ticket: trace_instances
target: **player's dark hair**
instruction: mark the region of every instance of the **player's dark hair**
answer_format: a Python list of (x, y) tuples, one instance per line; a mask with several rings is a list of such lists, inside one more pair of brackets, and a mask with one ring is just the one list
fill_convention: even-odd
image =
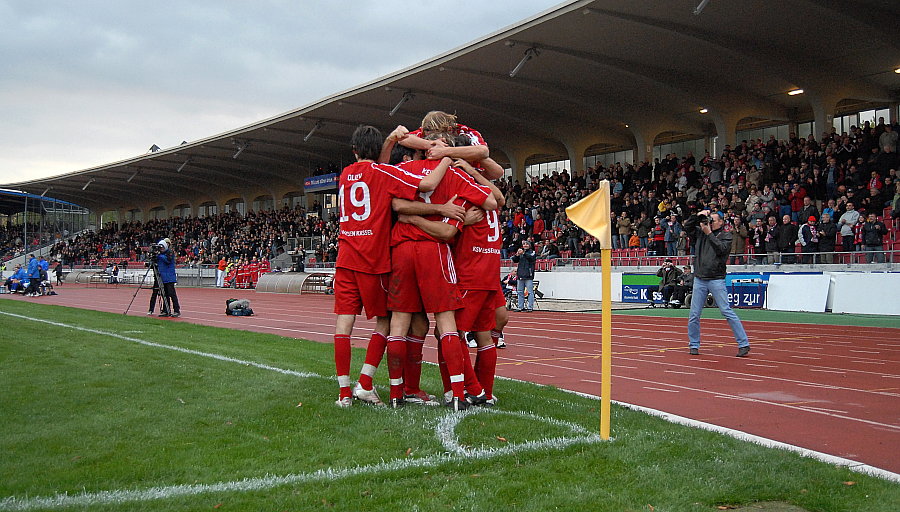
[(408, 157), (414, 160), (416, 151), (414, 149), (403, 146), (399, 144), (395, 144), (391, 152), (389, 163), (392, 165), (396, 165), (404, 161), (404, 157)]
[(467, 146), (472, 146), (472, 141), (470, 137), (464, 134), (458, 134), (454, 139), (454, 144), (456, 147)]
[(383, 143), (383, 137), (380, 131), (375, 127), (368, 125), (360, 125), (354, 132), (351, 138), (351, 143), (352, 149), (359, 159), (377, 161), (379, 157)]

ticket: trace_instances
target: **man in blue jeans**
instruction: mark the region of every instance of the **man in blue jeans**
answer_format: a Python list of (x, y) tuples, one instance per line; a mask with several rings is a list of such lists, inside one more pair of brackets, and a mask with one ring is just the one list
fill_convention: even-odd
[(693, 287), (693, 296), (688, 324), (689, 350), (690, 355), (699, 355), (700, 339), (700, 319), (707, 294), (711, 293), (722, 314), (727, 320), (734, 334), (738, 347), (737, 357), (748, 357), (750, 346), (747, 335), (740, 320), (730, 306), (725, 285), (726, 265), (732, 242), (731, 232), (726, 230), (721, 214), (703, 210), (692, 216), (684, 223), (684, 229), (695, 242), (695, 267)]
[[(536, 253), (531, 247), (531, 243), (527, 240), (522, 243), (522, 246), (512, 258), (512, 261), (518, 263), (516, 274), (517, 276), (517, 309), (520, 311), (529, 312), (533, 311), (534, 301), (534, 278), (536, 257)], [(524, 291), (527, 289), (528, 295), (528, 307), (524, 309)]]

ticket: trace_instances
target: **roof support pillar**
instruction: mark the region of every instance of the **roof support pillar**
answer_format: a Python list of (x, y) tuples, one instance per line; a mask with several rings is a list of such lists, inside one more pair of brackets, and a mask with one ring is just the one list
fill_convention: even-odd
[(744, 117), (738, 114), (713, 110), (711, 117), (715, 125), (717, 138), (716, 153), (721, 154), (727, 145), (733, 150), (736, 145), (736, 130), (738, 122)]
[(637, 166), (640, 162), (648, 162), (652, 159), (653, 149), (653, 144), (657, 135), (662, 131), (659, 128), (642, 126), (632, 124), (628, 127), (633, 133), (635, 141), (635, 155), (633, 163)]
[(817, 140), (821, 140), (822, 134), (826, 133), (830, 134), (833, 127), (834, 114), (837, 104), (841, 98), (831, 94), (823, 94), (816, 92), (811, 92), (807, 91), (813, 112), (815, 125), (812, 133)]
[(586, 151), (592, 144), (585, 139), (566, 139), (561, 141), (566, 149), (571, 168), (570, 169), (570, 174), (574, 179), (574, 177), (583, 175), (585, 170), (584, 165), (584, 156)]
[(513, 180), (518, 182), (523, 185), (525, 184), (525, 164), (526, 160), (530, 153), (526, 151), (512, 151), (507, 153), (509, 157)]

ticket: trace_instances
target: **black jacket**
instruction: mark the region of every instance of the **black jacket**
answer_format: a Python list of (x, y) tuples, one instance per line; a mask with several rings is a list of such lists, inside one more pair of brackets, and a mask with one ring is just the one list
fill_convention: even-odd
[(518, 263), (516, 275), (521, 279), (534, 279), (536, 255), (534, 249), (528, 249), (520, 255), (513, 255), (512, 261)]
[(819, 241), (819, 247), (821, 252), (833, 252), (835, 247), (837, 230), (836, 225), (832, 222), (827, 222), (829, 223), (821, 222), (818, 227), (820, 232)]
[(873, 223), (867, 221), (863, 224), (862, 231), (863, 243), (867, 246), (883, 246), (883, 236), (886, 232), (886, 226), (881, 222), (877, 220)]
[(732, 245), (732, 234), (723, 227), (707, 236), (699, 227), (699, 219), (697, 215), (692, 215), (684, 224), (684, 229), (695, 242), (695, 258), (694, 273), (697, 278), (708, 280), (725, 278), (727, 261)]

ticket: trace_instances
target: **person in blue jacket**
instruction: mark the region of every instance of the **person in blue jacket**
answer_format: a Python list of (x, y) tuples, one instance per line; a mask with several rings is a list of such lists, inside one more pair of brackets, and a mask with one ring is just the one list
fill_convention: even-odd
[(164, 291), (164, 296), (161, 317), (180, 317), (180, 307), (177, 296), (175, 285), (177, 282), (177, 276), (175, 270), (175, 258), (171, 248), (171, 242), (169, 238), (158, 241), (159, 252), (156, 256), (156, 261), (162, 286)]
[(39, 263), (34, 254), (30, 254), (27, 266), (27, 274), (29, 281), (25, 293), (26, 296), (38, 296), (38, 286), (40, 285), (41, 277), (41, 269)]
[(16, 265), (15, 270), (5, 282), (5, 285), (11, 293), (24, 289), (28, 283), (27, 271), (20, 265)]

